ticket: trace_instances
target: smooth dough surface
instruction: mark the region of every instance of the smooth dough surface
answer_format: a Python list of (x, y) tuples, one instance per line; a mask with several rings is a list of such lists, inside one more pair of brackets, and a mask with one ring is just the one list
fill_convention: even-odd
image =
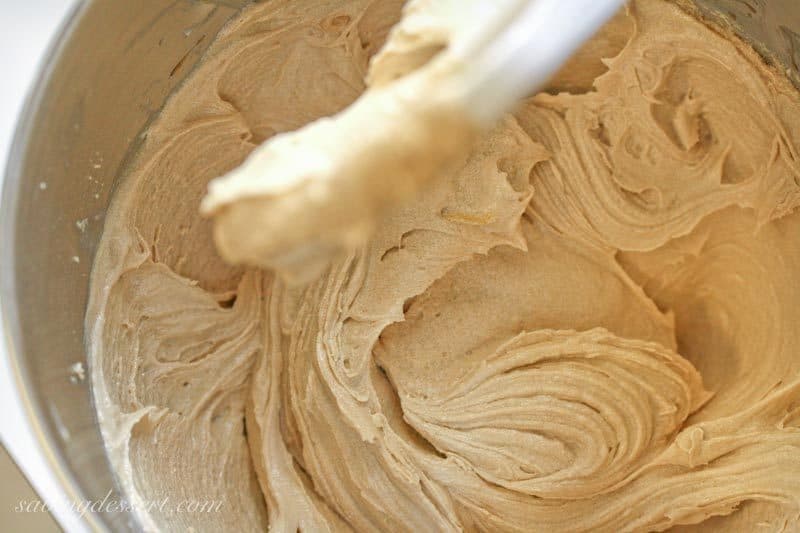
[[(428, 184), (416, 200), (384, 214), (367, 243), (337, 256), (314, 280), (291, 285), (264, 269), (230, 266), (215, 252), (211, 221), (197, 213), (209, 181), (237, 167), (264, 140), (344, 110), (364, 92), (402, 82), (429, 61), (470, 19), (470, 0), (307, 0), (272, 0), (251, 5), (220, 34), (205, 58), (156, 119), (113, 200), (94, 267), (87, 321), (94, 393), (103, 435), (121, 486), (134, 504), (164, 498), (221, 501), (219, 512), (203, 514), (140, 506), (139, 520), (148, 531), (400, 531), (798, 531), (800, 520), (800, 95), (747, 47), (663, 0), (634, 0), (543, 90), (474, 141), (470, 152)], [(242, 231), (269, 231), (256, 224)]]

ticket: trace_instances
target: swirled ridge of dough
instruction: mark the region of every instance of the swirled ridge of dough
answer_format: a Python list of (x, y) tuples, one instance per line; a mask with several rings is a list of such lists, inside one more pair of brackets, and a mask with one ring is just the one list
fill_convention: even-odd
[(800, 189), (800, 96), (748, 48), (662, 0), (634, 0), (550, 85), (475, 141), (469, 153), (430, 183), (417, 201), (386, 214), (367, 243), (336, 259), (319, 277), (304, 285), (290, 285), (266, 271), (228, 266), (214, 252), (210, 223), (196, 213), (208, 182), (236, 167), (262, 140), (343, 110), (370, 84), (392, 84), (393, 73), (423, 66), (466, 22), (441, 15), (462, 2), (411, 0), (399, 25), (400, 0), (308, 1), (275, 0), (251, 6), (220, 35), (199, 67), (163, 108), (113, 201), (94, 268), (88, 317), (93, 385), (101, 428), (123, 490), (136, 503), (165, 497), (222, 501), (219, 513), (174, 513), (169, 507), (140, 509), (139, 518), (146, 529), (318, 531), (509, 531), (796, 530), (800, 525)]

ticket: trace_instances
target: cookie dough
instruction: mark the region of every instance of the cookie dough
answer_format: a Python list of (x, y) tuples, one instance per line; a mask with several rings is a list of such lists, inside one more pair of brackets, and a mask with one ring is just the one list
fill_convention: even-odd
[[(218, 37), (206, 56), (155, 120), (114, 198), (94, 265), (87, 321), (93, 387), (101, 430), (121, 486), (148, 530), (399, 531), (515, 531), (794, 530), (800, 524), (800, 95), (744, 44), (665, 0), (634, 0), (541, 93), (531, 97), (424, 184), (414, 202), (379, 210), (368, 239), (337, 242), (339, 252), (307, 278), (290, 283), (270, 269), (233, 265), (219, 257), (212, 236), (222, 206), (264, 197), (254, 188), (227, 195), (224, 180), (212, 187), (207, 219), (197, 212), (211, 180), (236, 169), (262, 141), (344, 111), (364, 93), (411, 79), (476, 18), (481, 1), (441, 0), (274, 0), (248, 6)], [(144, 505), (164, 497), (222, 502), (217, 513), (192, 513)], [(271, 231), (256, 220), (225, 233), (232, 246)], [(358, 150), (357, 135), (339, 148)], [(261, 255), (233, 259), (259, 264)]]

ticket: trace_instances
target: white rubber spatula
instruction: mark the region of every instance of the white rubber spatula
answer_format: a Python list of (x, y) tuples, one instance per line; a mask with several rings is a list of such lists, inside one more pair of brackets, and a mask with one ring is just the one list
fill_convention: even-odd
[(333, 117), (317, 121), (298, 130), (274, 136), (257, 148), (241, 166), (211, 183), (200, 210), (214, 219), (214, 240), (221, 255), (230, 262), (248, 264), (276, 270), (285, 280), (307, 281), (323, 270), (332, 256), (364, 242), (378, 218), (404, 201), (410, 201), (423, 185), (441, 175), (446, 166), (465, 154), (476, 132), (490, 126), (521, 99), (543, 85), (575, 51), (621, 7), (625, 0), (484, 0), (471, 6), (487, 12), (487, 22), (455, 37), (448, 48), (419, 71), (377, 88), (370, 89), (348, 108)]
[(456, 57), (468, 58), (470, 68), (464, 72), (465, 100), (471, 105), (465, 106), (478, 123), (492, 123), (511, 109), (522, 99), (546, 83), (551, 76), (625, 4), (625, 0), (520, 0), (498, 15), (492, 23), (476, 30), (475, 34), (453, 45), (452, 52)]

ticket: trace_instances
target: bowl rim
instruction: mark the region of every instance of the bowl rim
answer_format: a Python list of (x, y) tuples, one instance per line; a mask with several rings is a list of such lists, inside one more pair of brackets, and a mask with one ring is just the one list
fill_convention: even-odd
[(73, 0), (45, 49), (17, 120), (0, 189), (0, 307), (0, 358), (3, 366), (0, 370), (4, 415), (4, 423), (0, 430), (0, 439), (59, 525), (67, 531), (108, 531), (107, 526), (100, 517), (92, 513), (78, 511), (73, 505), (86, 499), (49, 429), (41, 421), (45, 418), (43, 406), (33, 394), (29, 368), (22, 355), (15, 261), (17, 218), (19, 206), (19, 195), (26, 152), (34, 125), (38, 119), (49, 81), (60, 58), (91, 0)]

